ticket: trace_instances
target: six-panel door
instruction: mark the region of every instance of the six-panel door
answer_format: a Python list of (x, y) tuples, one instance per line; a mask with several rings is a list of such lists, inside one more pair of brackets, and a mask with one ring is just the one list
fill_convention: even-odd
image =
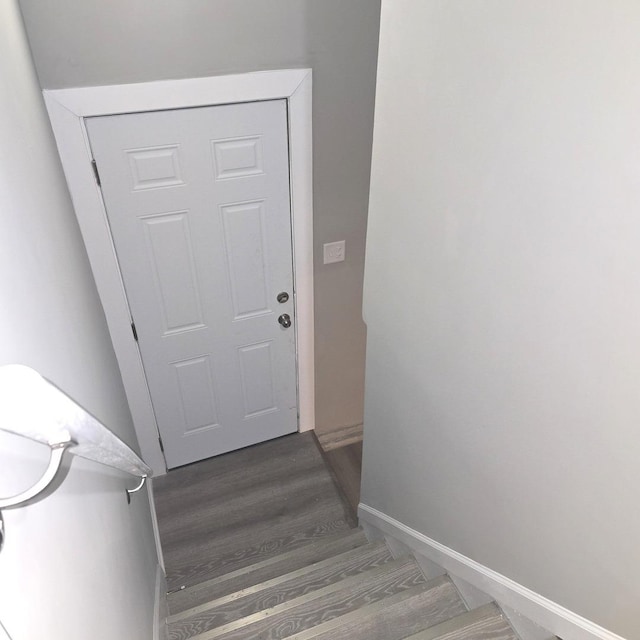
[[(282, 100), (90, 118), (86, 120), (91, 147), (99, 171), (106, 210), (131, 312), (137, 329), (140, 352), (169, 468), (297, 431), (295, 324), (287, 328), (277, 321), (284, 313), (294, 320), (294, 310), (286, 103)], [(283, 304), (276, 299), (282, 291), (290, 294)]]

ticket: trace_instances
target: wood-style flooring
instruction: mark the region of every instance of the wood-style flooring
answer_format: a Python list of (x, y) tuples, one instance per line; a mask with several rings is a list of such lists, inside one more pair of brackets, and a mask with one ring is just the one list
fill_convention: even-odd
[(291, 550), (355, 526), (353, 516), (336, 486), (311, 433), (294, 434), (173, 470), (154, 481), (156, 509), (167, 574), (168, 587), (171, 591), (222, 575), (232, 566), (236, 569), (276, 555), (284, 550)]
[[(497, 606), (492, 603), (469, 612), (452, 580), (444, 574), (429, 581), (414, 558), (382, 540), (368, 541), (362, 529), (350, 527), (349, 511), (341, 493), (355, 506), (359, 489), (360, 442), (322, 453), (313, 433), (288, 436), (175, 470), (156, 481), (156, 504), (170, 592), (167, 599), (169, 640), (479, 640), (518, 640)], [(343, 484), (340, 491), (324, 461), (328, 461)]]
[(350, 425), (352, 426), (331, 428), (323, 427), (318, 427), (315, 432), (318, 439), (323, 450), (327, 451), (363, 441), (363, 424)]

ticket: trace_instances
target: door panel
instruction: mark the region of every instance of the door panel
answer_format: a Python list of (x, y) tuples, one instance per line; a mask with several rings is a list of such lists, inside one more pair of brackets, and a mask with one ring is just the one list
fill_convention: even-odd
[(193, 257), (193, 251), (187, 211), (182, 212), (140, 217), (146, 242), (147, 256), (152, 271), (157, 299), (162, 316), (165, 336), (178, 331), (203, 327), (200, 293)]
[(209, 356), (204, 356), (172, 363), (175, 369), (181, 406), (184, 415), (185, 433), (192, 433), (218, 427), (219, 423), (216, 406), (217, 402)]
[(225, 245), (230, 285), (236, 320), (270, 312), (268, 300), (267, 271), (264, 230), (264, 202), (248, 202), (221, 207), (224, 225)]
[(241, 373), (245, 413), (245, 418), (277, 410), (273, 388), (273, 362), (271, 341), (245, 346), (238, 349), (241, 368)]
[[(138, 343), (169, 468), (295, 431), (297, 427), (297, 401), (294, 326), (286, 329), (277, 322), (283, 312), (294, 318), (286, 106), (285, 100), (92, 118), (86, 121), (92, 150), (99, 169), (108, 220), (138, 338)], [(281, 290), (291, 295), (284, 305), (275, 300)]]

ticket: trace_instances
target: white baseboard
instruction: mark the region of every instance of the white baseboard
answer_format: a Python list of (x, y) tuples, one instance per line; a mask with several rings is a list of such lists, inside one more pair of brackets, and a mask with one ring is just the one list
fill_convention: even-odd
[(147, 487), (147, 491), (151, 514), (154, 537), (158, 562), (162, 571), (166, 573), (166, 568), (164, 562), (164, 558), (162, 546), (160, 538), (159, 528), (155, 503), (154, 492), (154, 478), (149, 478), (146, 483)]
[(477, 588), (489, 594), (499, 603), (511, 608), (543, 628), (547, 629), (564, 640), (626, 640), (620, 636), (607, 630), (533, 591), (428, 537), (370, 506), (360, 503), (358, 513), (360, 520), (377, 528), (387, 535), (392, 536), (412, 549), (416, 554), (420, 554), (446, 569), (448, 573), (461, 578)]
[(155, 591), (153, 628), (153, 640), (168, 640), (169, 636), (168, 634), (167, 619), (168, 615), (167, 588), (166, 577), (162, 566), (158, 565), (157, 567)]

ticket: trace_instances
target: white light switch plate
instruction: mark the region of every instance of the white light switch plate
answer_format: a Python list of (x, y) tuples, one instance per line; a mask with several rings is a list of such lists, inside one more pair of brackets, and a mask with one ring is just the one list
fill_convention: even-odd
[(344, 261), (345, 259), (345, 240), (328, 243), (323, 244), (323, 260), (324, 264), (329, 264)]

